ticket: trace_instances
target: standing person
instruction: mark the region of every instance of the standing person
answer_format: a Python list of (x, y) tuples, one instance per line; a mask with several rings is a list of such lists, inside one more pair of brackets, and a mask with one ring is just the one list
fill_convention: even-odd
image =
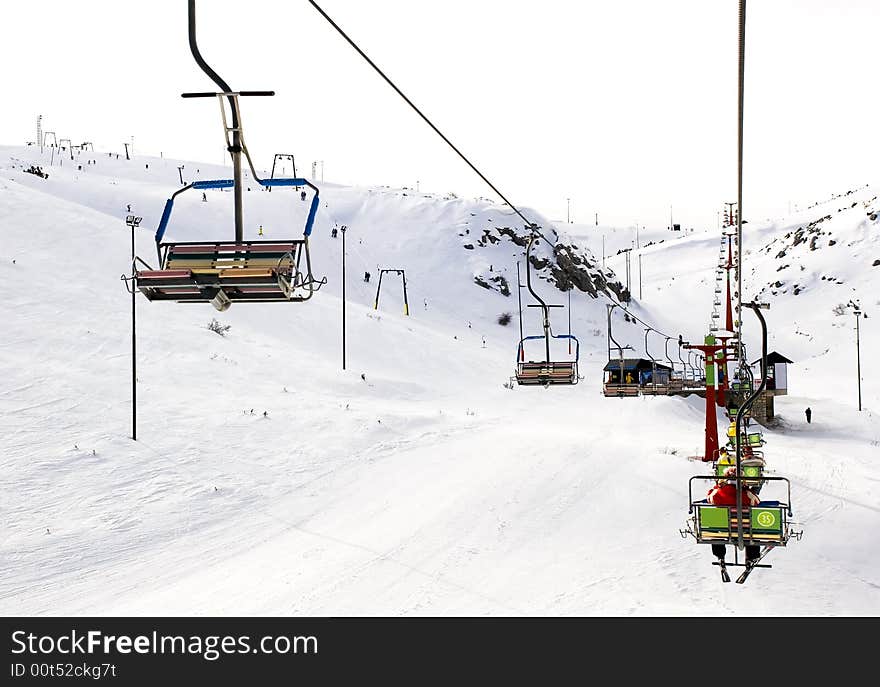
[(207, 202), (206, 194), (204, 191), (202, 195), (202, 200), (203, 202)]
[(806, 420), (809, 425), (811, 421), (812, 412), (810, 407), (807, 407), (805, 411)]

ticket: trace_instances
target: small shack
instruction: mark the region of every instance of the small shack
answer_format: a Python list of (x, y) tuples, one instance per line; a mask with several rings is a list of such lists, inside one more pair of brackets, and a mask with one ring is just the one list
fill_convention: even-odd
[(765, 377), (767, 382), (765, 390), (756, 400), (752, 408), (752, 414), (759, 423), (766, 424), (775, 418), (774, 397), (778, 395), (787, 395), (787, 365), (794, 362), (777, 352), (773, 351), (767, 355), (767, 371), (762, 370), (762, 359), (758, 359), (751, 363), (754, 373), (754, 389), (758, 388)]
[(773, 351), (767, 355), (767, 368), (766, 372), (761, 369), (762, 363), (762, 359), (758, 359), (750, 364), (755, 371), (755, 389), (759, 386), (760, 380), (766, 376), (767, 381), (766, 392), (774, 396), (779, 395), (787, 395), (787, 365), (794, 362), (777, 352)]

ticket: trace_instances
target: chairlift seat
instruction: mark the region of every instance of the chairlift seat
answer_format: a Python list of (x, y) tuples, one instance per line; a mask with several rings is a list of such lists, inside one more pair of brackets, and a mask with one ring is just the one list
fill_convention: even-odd
[(788, 524), (785, 507), (778, 500), (742, 508), (742, 524), (737, 519), (736, 506), (715, 506), (704, 502), (694, 504), (695, 512), (695, 533), (698, 543), (736, 543), (741, 527), (744, 541), (749, 544), (778, 545), (784, 546), (788, 539)]
[(148, 269), (136, 271), (137, 286), (149, 300), (165, 300), (181, 302), (208, 302), (217, 295), (218, 290), (222, 290), (230, 301), (252, 301), (261, 302), (302, 300), (293, 293), (299, 278), (297, 266), (306, 240), (299, 239), (288, 241), (165, 243), (159, 245), (162, 258), (162, 269), (156, 270)]
[(604, 385), (604, 396), (609, 397), (637, 397), (639, 394), (639, 388), (638, 384), (620, 384), (609, 382)]
[(516, 380), (521, 385), (577, 384), (577, 361), (555, 362), (539, 362), (530, 361), (517, 363)]

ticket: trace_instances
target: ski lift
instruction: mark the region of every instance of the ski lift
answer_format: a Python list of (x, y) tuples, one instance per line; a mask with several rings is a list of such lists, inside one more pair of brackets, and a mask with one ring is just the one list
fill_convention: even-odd
[[(190, 0), (188, 13), (190, 49), (197, 64), (222, 90), (217, 93), (183, 93), (184, 98), (217, 98), (220, 105), (227, 149), (233, 160), (234, 179), (193, 181), (177, 191), (167, 200), (155, 237), (158, 265), (156, 270), (138, 256), (132, 258), (132, 276), (123, 278), (131, 283), (130, 290), (141, 291), (149, 301), (210, 302), (219, 312), (228, 309), (233, 302), (301, 302), (309, 299), (327, 280), (317, 280), (312, 273), (309, 241), (319, 204), (319, 189), (306, 179), (292, 178), (259, 179), (245, 142), (239, 103), (240, 96), (273, 96), (273, 91), (233, 91), (202, 58), (196, 42), (194, 0)], [(254, 180), (265, 188), (307, 186), (313, 193), (302, 236), (280, 240), (243, 240), (241, 153), (246, 158)], [(163, 242), (176, 196), (191, 189), (228, 189), (234, 189), (235, 211), (235, 241)], [(231, 125), (227, 122), (227, 110), (223, 100), (228, 101)]]
[[(530, 253), (535, 237), (533, 232), (527, 245), (526, 256), (527, 289), (538, 302), (527, 307), (541, 307), (544, 335), (526, 336), (519, 342), (517, 356), (516, 380), (519, 385), (542, 385), (546, 387), (552, 384), (563, 384), (572, 385), (578, 382), (579, 341), (572, 334), (553, 335), (551, 329), (549, 319), (549, 310), (560, 305), (549, 305), (532, 289), (530, 276), (531, 272)], [(551, 339), (574, 341), (575, 346), (574, 359), (566, 361), (551, 361), (550, 345)], [(543, 361), (525, 361), (524, 343), (533, 340), (545, 340), (545, 355)]]
[[(688, 488), (689, 506), (686, 527), (680, 530), (681, 537), (693, 536), (697, 543), (723, 546), (734, 545), (735, 558), (733, 563), (726, 563), (723, 558), (713, 563), (721, 568), (722, 581), (730, 582), (726, 567), (730, 565), (745, 568), (735, 582), (744, 583), (754, 568), (771, 568), (772, 566), (760, 563), (773, 548), (786, 546), (792, 538), (799, 540), (803, 533), (792, 528), (791, 486), (788, 478), (764, 475), (764, 455), (755, 450), (751, 435), (743, 425), (754, 402), (767, 386), (763, 379), (761, 384), (738, 409), (732, 428), (733, 461), (729, 456), (722, 462), (720, 456), (712, 475), (698, 475), (690, 478)], [(729, 478), (736, 483), (737, 505), (718, 505), (709, 503), (707, 499), (694, 499), (693, 483), (705, 480), (716, 481), (731, 467), (735, 469)], [(757, 504), (751, 505), (741, 496), (744, 486), (752, 486), (755, 494), (768, 483), (780, 483), (786, 487), (785, 500), (769, 500), (762, 497)], [(762, 357), (766, 362), (767, 350), (767, 332), (766, 323), (756, 304), (748, 304), (756, 312), (762, 327)], [(746, 547), (758, 547), (759, 555), (753, 560), (740, 563), (738, 552)]]

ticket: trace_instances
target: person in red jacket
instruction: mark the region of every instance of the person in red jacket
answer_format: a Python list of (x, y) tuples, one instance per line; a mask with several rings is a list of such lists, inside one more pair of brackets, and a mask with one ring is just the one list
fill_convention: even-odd
[[(724, 475), (727, 479), (719, 480), (710, 490), (707, 496), (707, 500), (710, 504), (718, 506), (737, 506), (736, 466), (730, 466), (725, 470)], [(745, 485), (742, 485), (742, 507), (746, 509), (759, 503), (761, 499)], [(760, 545), (746, 545), (746, 564), (756, 560), (760, 557)], [(725, 544), (712, 544), (713, 553), (724, 565), (726, 548)]]
[[(736, 491), (736, 470), (735, 466), (730, 466), (724, 471), (724, 476), (731, 479), (724, 479), (720, 480), (710, 490), (707, 496), (708, 502), (714, 505), (723, 506), (736, 506), (737, 502)], [(742, 490), (742, 506), (746, 508), (753, 505), (757, 505), (761, 499), (744, 484)]]

